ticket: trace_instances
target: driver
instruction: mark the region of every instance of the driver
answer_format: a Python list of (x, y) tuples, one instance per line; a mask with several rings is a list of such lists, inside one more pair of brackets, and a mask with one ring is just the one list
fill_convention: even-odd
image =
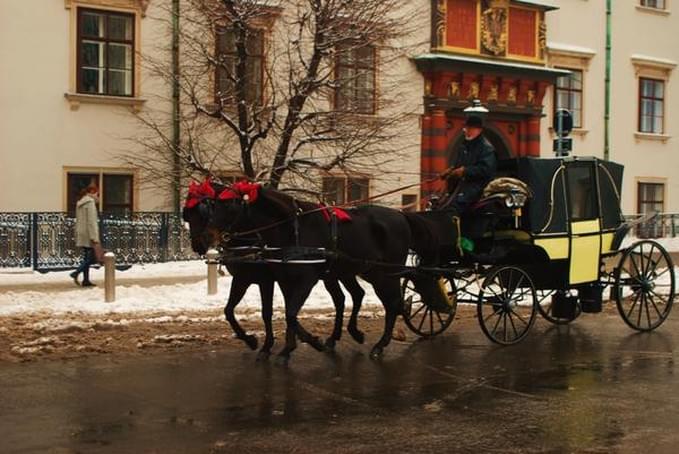
[(481, 198), (484, 188), (495, 176), (497, 161), (494, 148), (491, 144), (483, 135), (483, 118), (477, 115), (469, 115), (465, 121), (464, 134), (464, 142), (455, 159), (454, 165), (441, 173), (439, 177), (447, 183), (447, 195), (439, 207), (443, 209), (452, 209), (459, 215), (463, 214), (477, 201)]

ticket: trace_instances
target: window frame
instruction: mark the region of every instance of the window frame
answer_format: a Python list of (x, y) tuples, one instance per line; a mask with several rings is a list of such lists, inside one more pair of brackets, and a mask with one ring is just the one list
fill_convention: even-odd
[[(137, 47), (137, 13), (121, 11), (78, 6), (76, 9), (76, 45), (76, 93), (81, 95), (100, 96), (109, 96), (117, 98), (134, 98), (136, 95)], [(83, 61), (82, 48), (81, 44), (83, 40), (88, 40), (106, 43), (106, 47), (104, 72), (106, 70), (105, 87), (104, 93), (96, 93), (88, 92), (83, 90), (83, 82), (82, 71)], [(131, 45), (131, 66), (130, 70), (131, 80), (131, 94), (113, 94), (109, 92), (109, 80), (108, 73), (110, 69), (109, 65), (109, 43)], [(122, 16), (131, 19), (131, 40), (113, 40), (108, 37), (108, 24), (110, 16)], [(104, 38), (83, 36), (83, 15), (87, 13), (91, 13), (105, 16), (105, 27)]]
[[(326, 186), (326, 182), (335, 181), (341, 181), (343, 186), (343, 200), (339, 203), (336, 201), (332, 201), (332, 203), (340, 206), (356, 202), (370, 197), (370, 177), (359, 175), (353, 176), (331, 175), (324, 175), (321, 180), (323, 197), (324, 201), (328, 202), (327, 194), (330, 192), (325, 191)], [(365, 196), (358, 199), (351, 199), (350, 196), (352, 186), (358, 185), (354, 182), (359, 180), (364, 181)], [(362, 186), (359, 183), (358, 186)]]
[[(667, 0), (640, 0), (639, 4), (641, 7), (659, 10), (663, 11), (667, 10)], [(657, 2), (662, 2), (662, 6), (657, 6)], [(651, 5), (648, 3), (655, 3), (655, 5)]]
[[(362, 46), (350, 46), (352, 54), (353, 65), (341, 64), (341, 55), (347, 51), (338, 50), (334, 64), (334, 74), (337, 81), (342, 68), (348, 68), (353, 70), (352, 77), (355, 81), (359, 70), (370, 70), (372, 77), (372, 98), (370, 103), (371, 109), (364, 111), (359, 111), (356, 107), (358, 99), (356, 86), (354, 84), (354, 92), (350, 100), (350, 108), (340, 107), (341, 92), (343, 88), (337, 87), (333, 92), (333, 109), (338, 112), (375, 116), (378, 112), (377, 104), (378, 96), (378, 91), (377, 84), (378, 78), (377, 74), (379, 65), (378, 60), (379, 54), (377, 46), (373, 45), (366, 45)], [(359, 59), (355, 57), (359, 49), (368, 47), (372, 53), (372, 67), (363, 66), (358, 63)]]
[[(248, 33), (256, 32), (261, 35), (261, 43), (260, 54), (247, 56), (248, 60), (252, 58), (259, 59), (260, 65), (260, 76), (259, 99), (254, 99), (250, 102), (256, 103), (257, 106), (263, 106), (265, 102), (265, 78), (266, 74), (265, 67), (267, 63), (267, 51), (266, 53), (268, 35), (269, 31), (264, 28), (256, 26), (251, 26)], [(228, 25), (218, 27), (214, 33), (215, 57), (218, 62), (222, 55), (232, 55), (235, 59), (237, 55), (237, 51), (231, 52), (222, 52), (221, 48), (221, 41), (219, 31), (224, 30), (233, 29), (233, 27)], [(214, 86), (213, 95), (215, 103), (219, 105), (221, 100), (218, 94), (220, 90), (220, 72), (224, 69), (216, 64), (213, 72), (214, 80)], [(235, 97), (231, 102), (224, 103), (227, 106), (236, 106)], [(248, 63), (246, 59), (246, 72)]]
[[(108, 213), (106, 208), (112, 206), (125, 206), (129, 205), (130, 213), (134, 212), (137, 208), (138, 200), (137, 172), (133, 169), (98, 168), (84, 167), (64, 167), (64, 211), (73, 216), (75, 211), (71, 211), (71, 202), (77, 203), (77, 194), (71, 194), (70, 190), (71, 188), (70, 179), (72, 175), (90, 176), (92, 179), (96, 179), (96, 184), (100, 192), (99, 202), (97, 206), (100, 213)], [(121, 176), (128, 177), (130, 182), (130, 200), (129, 204), (110, 204), (106, 201), (105, 184), (105, 176)]]
[[(585, 85), (584, 80), (585, 70), (582, 68), (578, 68), (558, 67), (558, 69), (564, 69), (572, 72), (576, 72), (580, 73), (580, 84), (581, 86), (579, 90), (570, 88), (559, 88), (557, 85), (559, 77), (557, 79), (554, 83), (552, 113), (554, 117), (559, 108), (557, 104), (558, 95), (560, 90), (569, 93), (580, 93), (580, 123), (576, 124), (574, 120), (573, 129), (584, 129), (584, 90)], [(569, 77), (569, 86), (571, 83), (571, 75), (561, 77)], [(568, 110), (572, 112), (570, 108), (570, 95), (569, 97), (569, 106)]]
[[(662, 205), (659, 213), (663, 213), (665, 210), (665, 202), (667, 198), (667, 188), (666, 181), (662, 180), (655, 180), (637, 179), (636, 197), (637, 201), (636, 206), (638, 215), (648, 213), (648, 211), (642, 211), (642, 205), (651, 205), (659, 203)], [(636, 233), (637, 237), (642, 238), (654, 238), (664, 236), (664, 223), (650, 225), (650, 227), (642, 225), (637, 226)], [(660, 187), (661, 200), (648, 200), (642, 199), (642, 186), (653, 186)]]
[[(666, 81), (663, 79), (653, 78), (655, 77), (638, 76), (638, 99), (637, 132), (644, 134), (654, 134), (661, 135), (665, 134), (665, 119), (666, 101), (665, 103), (666, 95)], [(652, 131), (646, 131), (642, 130), (642, 108), (643, 100), (660, 101), (662, 106), (661, 119), (661, 126), (660, 131), (650, 130)], [(654, 96), (643, 96), (643, 85), (644, 81), (649, 81), (662, 84), (662, 90), (663, 94), (661, 99)], [(656, 117), (656, 115), (651, 115), (651, 117)], [(652, 113), (656, 113), (654, 109)], [(653, 102), (651, 105), (655, 105)]]

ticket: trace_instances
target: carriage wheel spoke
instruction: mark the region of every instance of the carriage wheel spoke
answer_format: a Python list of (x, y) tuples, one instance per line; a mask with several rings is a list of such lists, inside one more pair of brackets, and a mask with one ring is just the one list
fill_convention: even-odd
[(431, 308), (429, 316), (430, 334), (434, 332), (433, 321), (434, 323), (434, 315), (433, 317), (434, 310), (432, 309)]
[[(502, 318), (502, 316), (500, 315), (498, 315), (497, 320), (494, 327), (492, 331), (492, 334), (495, 335), (495, 333), (500, 322)], [(496, 313), (495, 315), (497, 315)]]
[(651, 293), (655, 296), (665, 305), (667, 305), (669, 300), (670, 299), (666, 299), (661, 295), (660, 295), (653, 290), (651, 290)]
[(639, 311), (637, 319), (637, 326), (640, 326), (641, 319), (643, 308), (643, 303), (645, 298), (643, 293), (640, 293), (641, 298), (640, 299), (641, 301), (639, 305)]
[(428, 307), (423, 303), (419, 302), (417, 303), (421, 303), (421, 305), (415, 312), (410, 315), (410, 318), (413, 319), (422, 309)]
[(653, 250), (655, 249), (655, 245), (651, 243), (651, 249), (648, 255), (647, 264), (644, 270), (644, 278), (648, 277), (648, 274), (651, 266), (654, 262), (653, 257)]
[(422, 328), (423, 325), (427, 315), (427, 313), (429, 310), (429, 308), (427, 307), (420, 322), (418, 327), (418, 331), (421, 332)]
[[(641, 272), (640, 272), (633, 254), (630, 254), (630, 260), (636, 271), (636, 277), (635, 277), (638, 281), (638, 277), (641, 276)], [(633, 276), (631, 272), (630, 275), (631, 278)]]
[(638, 301), (640, 295), (639, 292), (635, 292), (635, 297), (632, 305), (626, 315), (626, 318), (629, 319)]
[(650, 330), (651, 326), (651, 319), (650, 315), (649, 302), (646, 294), (644, 294), (644, 304), (647, 317), (648, 327)]
[(507, 322), (506, 317), (507, 319), (507, 313), (505, 312), (503, 312), (503, 339), (506, 343), (507, 339)]
[(513, 310), (515, 309), (511, 308), (510, 309), (511, 313), (515, 315), (524, 325), (528, 326), (528, 322), (526, 322), (520, 314)]
[(512, 328), (514, 332), (514, 337), (515, 339), (519, 337), (519, 335), (513, 320), (513, 318), (511, 315), (511, 311), (508, 315)]
[[(649, 294), (648, 296), (651, 303), (654, 309), (658, 315), (658, 317), (662, 319), (663, 317), (662, 313), (659, 310), (655, 302), (653, 297)], [(651, 294), (655, 294), (656, 293), (651, 290)]]

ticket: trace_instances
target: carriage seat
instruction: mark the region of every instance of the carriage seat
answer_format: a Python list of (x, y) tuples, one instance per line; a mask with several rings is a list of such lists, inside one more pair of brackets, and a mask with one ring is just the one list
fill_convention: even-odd
[(493, 230), (495, 225), (503, 219), (513, 218), (515, 214), (514, 210), (524, 206), (528, 198), (532, 197), (532, 191), (523, 181), (509, 177), (500, 177), (491, 181), (484, 189), (482, 198), (473, 205), (463, 216), (461, 222), (463, 235), (470, 238), (481, 238), (489, 231)]
[(518, 179), (509, 177), (502, 177), (494, 179), (487, 184), (483, 191), (482, 198), (471, 207), (471, 212), (482, 212), (491, 209), (494, 211), (501, 206), (509, 209), (523, 207), (527, 199), (532, 197), (532, 192), (527, 184)]

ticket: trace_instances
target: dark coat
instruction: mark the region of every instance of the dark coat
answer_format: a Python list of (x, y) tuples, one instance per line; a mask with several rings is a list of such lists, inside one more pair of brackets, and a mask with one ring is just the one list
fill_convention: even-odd
[(497, 165), (497, 160), (494, 148), (490, 142), (482, 135), (481, 135), (470, 141), (465, 140), (455, 159), (454, 167), (459, 167), (463, 166), (465, 168), (462, 180), (455, 182), (449, 180), (449, 188), (455, 194), (449, 206), (456, 209), (460, 215), (467, 210), (472, 204), (479, 200), (485, 187), (495, 176)]

